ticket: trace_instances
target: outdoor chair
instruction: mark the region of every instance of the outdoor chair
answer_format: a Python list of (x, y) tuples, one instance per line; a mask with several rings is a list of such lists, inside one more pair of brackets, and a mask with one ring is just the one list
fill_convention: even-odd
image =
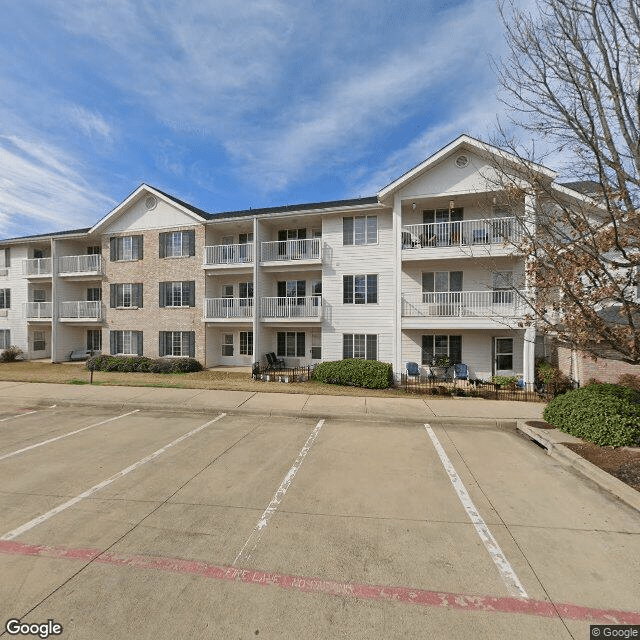
[(407, 362), (406, 364), (407, 376), (410, 377), (418, 377), (418, 379), (420, 375), (420, 371), (418, 363), (413, 362)]
[(278, 358), (274, 352), (270, 352), (265, 355), (269, 367), (273, 369), (280, 369), (285, 368), (285, 362), (283, 358)]
[(454, 379), (468, 380), (468, 366), (463, 363), (459, 363), (454, 365), (453, 370), (454, 368)]

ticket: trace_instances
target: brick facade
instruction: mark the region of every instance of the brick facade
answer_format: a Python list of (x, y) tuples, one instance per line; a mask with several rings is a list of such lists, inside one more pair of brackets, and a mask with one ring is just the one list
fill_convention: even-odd
[(590, 379), (596, 379), (602, 382), (616, 383), (621, 375), (628, 374), (640, 376), (640, 365), (632, 365), (611, 357), (604, 356), (594, 359), (589, 355), (578, 352), (572, 356), (571, 348), (564, 346), (557, 346), (557, 359), (559, 368), (570, 378), (577, 381), (582, 385), (586, 385)]

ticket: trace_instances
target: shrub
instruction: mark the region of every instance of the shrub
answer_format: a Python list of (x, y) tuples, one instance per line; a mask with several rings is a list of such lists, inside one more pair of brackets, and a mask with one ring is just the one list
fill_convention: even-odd
[(631, 388), (637, 390), (635, 391), (640, 391), (640, 376), (632, 374), (623, 374), (619, 376), (617, 383), (618, 385)]
[(516, 383), (519, 378), (518, 376), (500, 376), (496, 375), (492, 377), (492, 382), (502, 387), (508, 387), (512, 384), (514, 389)]
[(23, 355), (23, 350), (14, 345), (6, 348), (0, 354), (0, 362), (11, 362), (21, 360)]
[(89, 358), (86, 363), (86, 368), (93, 371), (122, 372), (167, 373), (186, 373), (190, 372), (201, 371), (203, 368), (200, 362), (191, 358), (179, 358), (173, 359), (167, 358), (153, 359), (141, 356), (118, 356), (100, 355)]
[(544, 360), (540, 360), (537, 364), (536, 369), (536, 376), (539, 381), (545, 385), (545, 391), (550, 395), (554, 397), (567, 392), (572, 388), (571, 380), (558, 368)]
[(346, 359), (339, 361), (322, 362), (315, 367), (313, 379), (325, 383), (356, 386), (368, 388), (387, 388), (393, 383), (393, 373), (391, 364), (371, 360), (353, 359)]
[(633, 389), (611, 384), (593, 384), (586, 387), (570, 391), (551, 400), (543, 412), (544, 420), (562, 431), (602, 446), (640, 446), (640, 392)]

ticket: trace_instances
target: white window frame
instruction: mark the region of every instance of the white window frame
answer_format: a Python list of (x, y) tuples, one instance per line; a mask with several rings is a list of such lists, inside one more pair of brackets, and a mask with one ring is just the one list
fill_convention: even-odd
[[(349, 359), (347, 358), (358, 359), (377, 360), (379, 347), (377, 334), (343, 334), (343, 359)], [(370, 354), (370, 343), (372, 338), (375, 338), (375, 354)], [(346, 355), (346, 342), (350, 340), (350, 347), (351, 355)], [(369, 357), (373, 355), (376, 357)]]
[[(10, 288), (3, 288), (5, 289), (0, 289), (0, 309), (10, 309), (10, 299), (11, 297), (10, 292)], [(8, 306), (6, 302), (7, 299), (7, 292), (8, 292), (9, 302)]]
[(239, 354), (244, 355), (253, 356), (253, 331), (240, 331), (239, 338)]
[(0, 349), (5, 349), (11, 346), (10, 329), (0, 329)]
[(42, 289), (33, 289), (32, 294), (32, 301), (35, 302), (46, 302), (46, 290)]
[[(379, 304), (378, 295), (379, 288), (378, 285), (378, 274), (345, 274), (343, 277), (343, 304)], [(351, 297), (351, 301), (345, 301), (344, 277), (352, 277)], [(375, 302), (369, 302), (369, 285), (368, 287), (369, 278), (375, 278), (375, 294), (376, 298)], [(361, 295), (359, 300), (359, 294)]]
[[(343, 246), (349, 246), (372, 245), (378, 244), (378, 215), (368, 215), (366, 216), (349, 216), (343, 217)], [(345, 230), (345, 221), (351, 221), (351, 231)], [(375, 226), (375, 230), (369, 228)]]
[[(94, 351), (102, 351), (102, 331), (99, 329), (88, 329), (86, 334), (87, 340), (87, 349)], [(98, 345), (96, 348), (96, 336), (100, 336), (97, 340)]]
[(221, 355), (224, 357), (233, 357), (234, 353), (234, 333), (228, 334), (223, 334), (222, 338), (221, 351)]
[[(46, 332), (42, 330), (34, 330), (32, 335), (33, 347), (33, 351), (46, 351)], [(42, 343), (42, 348), (37, 348), (38, 343)]]
[[(494, 366), (496, 375), (500, 375), (503, 372), (511, 372), (515, 370), (514, 366), (515, 364), (515, 339), (511, 336), (494, 336)], [(498, 356), (508, 356), (511, 356), (511, 369), (498, 369)], [(498, 340), (507, 340), (511, 341), (511, 351), (509, 352), (503, 351), (498, 353)]]

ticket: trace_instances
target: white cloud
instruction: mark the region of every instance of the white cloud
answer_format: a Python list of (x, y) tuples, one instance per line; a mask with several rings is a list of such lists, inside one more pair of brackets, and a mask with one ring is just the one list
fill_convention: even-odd
[(90, 187), (74, 167), (74, 160), (56, 147), (23, 139), (16, 136), (0, 136), (0, 225), (3, 237), (31, 234), (37, 232), (44, 221), (48, 230), (90, 226), (109, 209), (114, 205), (113, 201)]
[(70, 122), (88, 136), (96, 135), (103, 138), (108, 141), (112, 141), (112, 127), (106, 121), (102, 115), (96, 112), (93, 112), (79, 105), (71, 105), (67, 110)]

